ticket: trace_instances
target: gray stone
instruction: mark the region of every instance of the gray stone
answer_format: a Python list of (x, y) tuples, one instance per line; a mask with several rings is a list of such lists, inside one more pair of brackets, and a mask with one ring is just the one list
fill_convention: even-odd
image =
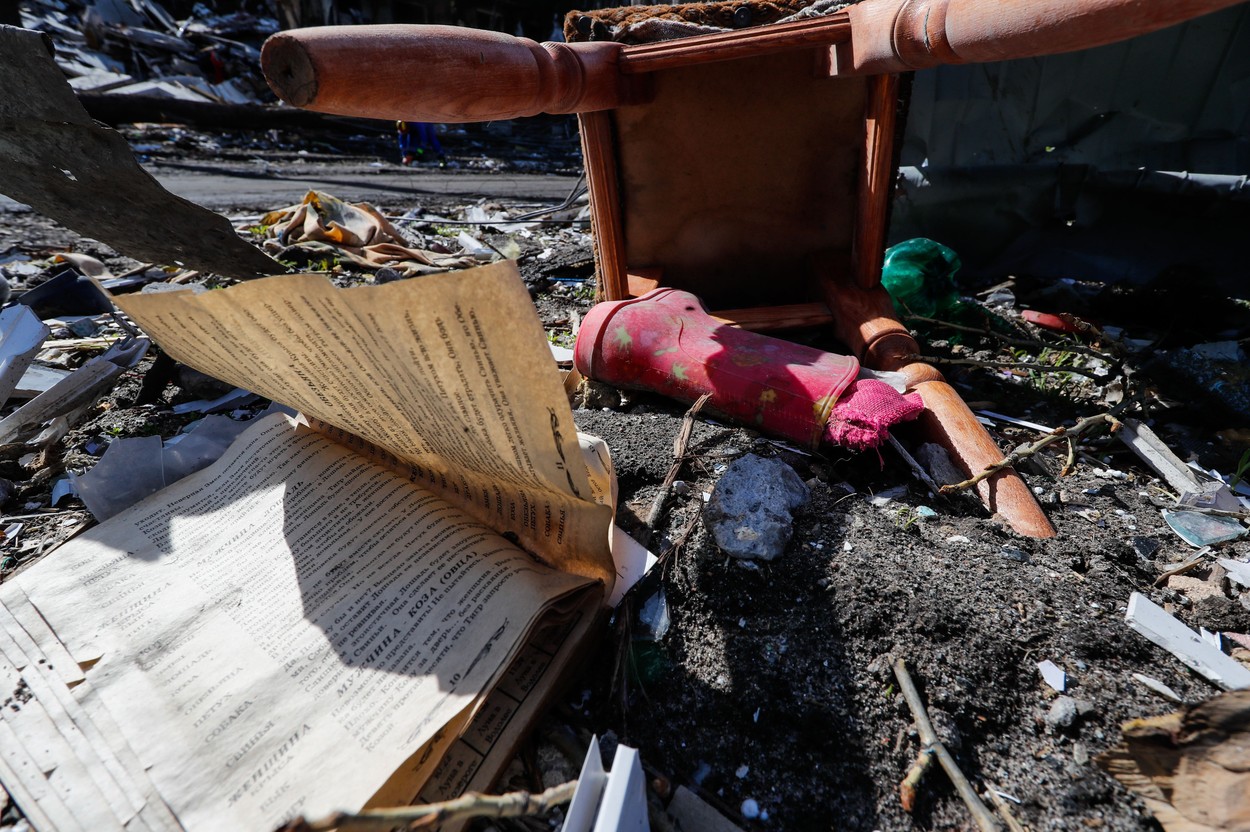
[(738, 558), (772, 560), (781, 555), (793, 534), (791, 512), (808, 501), (808, 489), (793, 469), (781, 460), (747, 454), (732, 463), (720, 478), (704, 510), (703, 518), (716, 543), (725, 553)]
[(1047, 725), (1056, 730), (1061, 730), (1071, 727), (1077, 719), (1078, 713), (1078, 702), (1071, 696), (1059, 696), (1053, 702), (1048, 712), (1044, 718)]
[(917, 460), (929, 473), (932, 479), (939, 485), (948, 485), (963, 482), (966, 478), (953, 462), (948, 453), (942, 446), (932, 443), (927, 443), (919, 446), (915, 454)]

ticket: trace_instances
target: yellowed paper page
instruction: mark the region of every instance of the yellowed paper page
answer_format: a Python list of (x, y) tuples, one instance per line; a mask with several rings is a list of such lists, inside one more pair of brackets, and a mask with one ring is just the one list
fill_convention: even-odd
[[(127, 825), (127, 831), (145, 826), (155, 832), (179, 832), (181, 827), (150, 781), (148, 774), (79, 668), (63, 645), (30, 603), (20, 585), (14, 580), (0, 586), (0, 621), (19, 644), (28, 659), (36, 664), (47, 680), (50, 688), (48, 695), (54, 696), (86, 737), (94, 752), (100, 756), (102, 766), (111, 772), (124, 789), (127, 780), (139, 798), (139, 827), (133, 821)], [(40, 826), (31, 821), (37, 832), (49, 827)]]
[(549, 570), (452, 505), (280, 414), (250, 427), (217, 464), (176, 484), (74, 540), (17, 578), (33, 604), (74, 657), (101, 655), (86, 674), (162, 794), (187, 830), (270, 829), (295, 814), (313, 816), (361, 806), (405, 761), (477, 700), (519, 650), (541, 609), (589, 585), (584, 579)]
[(171, 355), (192, 367), (290, 406), (343, 432), (339, 439), (358, 437), (412, 466), (412, 475), (497, 531), (509, 535), (559, 569), (612, 583), (614, 571), (607, 543), (611, 509), (595, 503), (580, 452), (571, 413), (539, 322), (514, 264), (505, 262), (464, 272), (435, 275), (384, 285), (339, 290), (323, 277), (311, 275), (278, 276), (196, 295), (186, 292), (122, 296), (113, 300)]

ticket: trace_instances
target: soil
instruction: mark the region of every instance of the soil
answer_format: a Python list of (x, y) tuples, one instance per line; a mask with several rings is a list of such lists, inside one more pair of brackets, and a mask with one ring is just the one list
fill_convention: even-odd
[[(1164, 486), (1116, 440), (1103, 434), (1081, 440), (1075, 470), (1060, 477), (1067, 446), (1056, 444), (1020, 468), (1058, 530), (1053, 540), (1021, 538), (967, 496), (932, 496), (894, 452), (802, 451), (739, 427), (698, 420), (675, 488), (653, 533), (643, 523), (673, 461), (671, 448), (686, 408), (658, 396), (594, 388), (573, 414), (581, 430), (603, 437), (611, 447), (620, 487), (618, 522), (664, 559), (617, 614), (596, 657), (551, 714), (500, 788), (533, 788), (577, 776), (576, 747), (593, 733), (640, 748), (657, 801), (679, 785), (691, 788), (744, 829), (922, 830), (974, 828), (965, 807), (937, 766), (926, 776), (913, 814), (899, 807), (898, 787), (921, 745), (892, 669), (894, 660), (905, 659), (941, 737), (974, 784), (999, 790), (1027, 829), (1158, 829), (1139, 801), (1097, 767), (1096, 757), (1118, 742), (1123, 721), (1176, 709), (1133, 679), (1133, 672), (1155, 677), (1195, 704), (1217, 693), (1213, 687), (1128, 628), (1123, 619), (1130, 592), (1143, 592), (1195, 629), (1250, 632), (1247, 599), (1214, 574), (1215, 596), (1193, 601), (1175, 588), (1153, 586), (1162, 573), (1195, 553), (1163, 523), (1159, 507), (1171, 504)], [(61, 472), (94, 464), (87, 447), (126, 435), (171, 435), (197, 417), (171, 415), (171, 404), (203, 396), (175, 374), (168, 385), (143, 384), (154, 363), (150, 358), (32, 468), (6, 457), (1, 474), (13, 483), (4, 518), (31, 513), (20, 539), (40, 541), (29, 550), (5, 541), (5, 576), (29, 564), (90, 521), (72, 496), (48, 513), (50, 488)], [(726, 466), (747, 452), (783, 458), (809, 486), (811, 499), (796, 513), (793, 537), (784, 555), (771, 562), (744, 562), (723, 555), (700, 520), (702, 505)], [(1108, 376), (1086, 381), (1058, 366), (1048, 373), (954, 365), (942, 367), (967, 400), (990, 410), (1054, 427), (1102, 411)], [(517, 236), (521, 270), (552, 341), (566, 344), (594, 297), (594, 263), (586, 223), (572, 222)], [(1247, 421), (1204, 388), (1169, 388), (1140, 356), (1135, 384), (1154, 382), (1155, 427), (1176, 452), (1229, 474), (1238, 467)], [(1019, 277), (1012, 283), (1018, 305), (1089, 313), (1169, 349), (1215, 340), (1197, 321), (1160, 320), (1159, 297), (1091, 287), (1036, 286)], [(159, 164), (223, 171), (250, 161), (218, 157), (241, 141), (256, 141), (268, 165), (290, 164), (312, 140), (272, 135), (247, 138), (193, 135), (183, 143), (136, 129), (129, 137)], [(138, 264), (30, 212), (6, 214), (0, 245), (38, 255), (67, 247), (99, 257), (117, 273)], [(524, 157), (502, 141), (477, 149), (453, 139), (445, 142), (455, 170), (575, 172), (563, 149)], [(388, 146), (341, 140), (310, 163), (347, 174), (392, 162)], [(930, 331), (928, 350), (948, 358), (1004, 358), (997, 340)], [(1045, 719), (1058, 694), (1042, 682), (1036, 664), (1047, 659), (1065, 669), (1079, 716), (1058, 728)], [(662, 589), (672, 624), (660, 638), (645, 637), (636, 610)], [(1228, 316), (1219, 338), (1247, 338), (1246, 306), (1217, 298)], [(991, 430), (1005, 450), (1036, 438), (1036, 432), (998, 424)], [(1054, 338), (1055, 348), (1006, 358), (1080, 362)], [(453, 217), (467, 202), (421, 196), (422, 208)], [(397, 216), (415, 204), (389, 191), (373, 204)], [(1222, 556), (1249, 559), (1250, 542), (1220, 545)], [(500, 821), (499, 829), (551, 828), (544, 824)], [(238, 211), (261, 213), (279, 205), (241, 204)], [(368, 277), (340, 269), (339, 282), (361, 282)], [(905, 427), (896, 436), (910, 448), (918, 439)], [(544, 124), (525, 128), (549, 137), (556, 127)], [(502, 246), (509, 235), (486, 234), (486, 241)], [(6, 826), (18, 818), (11, 805), (2, 816)]]

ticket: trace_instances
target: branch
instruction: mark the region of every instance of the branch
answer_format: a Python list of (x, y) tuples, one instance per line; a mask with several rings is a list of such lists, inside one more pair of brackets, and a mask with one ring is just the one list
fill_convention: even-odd
[[(903, 319), (908, 322), (920, 322), (943, 328), (991, 337), (1013, 346), (1055, 349), (1057, 345), (1039, 340), (1015, 338), (994, 331), (988, 328), (980, 328), (909, 314)], [(1064, 341), (1057, 344), (1063, 349), (1103, 360), (1113, 364), (1118, 364), (1117, 359), (1113, 356), (1085, 346)], [(1086, 324), (1092, 331), (1102, 335), (1092, 325)], [(1075, 319), (1073, 326), (1080, 326)]]
[(993, 784), (988, 784), (986, 792), (990, 799), (1008, 827), (1009, 832), (1026, 832), (1026, 830), (1015, 817), (1007, 803)]
[(1012, 452), (999, 462), (986, 467), (983, 471), (971, 478), (960, 483), (942, 486), (939, 492), (946, 494), (973, 487), (1003, 470), (1037, 453), (1046, 447), (1060, 440), (1079, 436), (1095, 427), (1109, 423), (1111, 432), (1118, 430), (1120, 423), (1116, 417), (1123, 409), (1119, 406), (1112, 411), (1084, 418), (1070, 428), (1060, 427), (1032, 443)]
[(928, 473), (894, 436), (886, 436), (890, 444), (911, 469), (913, 473), (930, 492), (935, 497), (939, 496), (940, 488)]
[(479, 817), (513, 817), (542, 814), (557, 806), (571, 801), (578, 782), (574, 780), (551, 788), (537, 795), (526, 792), (514, 792), (498, 796), (468, 793), (449, 801), (424, 805), (381, 809), (357, 813), (337, 812), (322, 818), (309, 821), (301, 817), (287, 823), (277, 832), (327, 832), (338, 829), (392, 829), (396, 827), (417, 828), (431, 828), (448, 822)]
[[(935, 732), (924, 705), (903, 660), (899, 658), (894, 665), (893, 670), (916, 724), (923, 745), (921, 756), (935, 756), (967, 806), (977, 825), (983, 832), (1000, 832), (1000, 827), (994, 817), (977, 795), (973, 788)], [(908, 776), (909, 781), (920, 764), (919, 760)]]
[(665, 500), (684, 463), (696, 416), (711, 397), (712, 393), (705, 393), (694, 402), (686, 413), (674, 443), (673, 454), (674, 460), (651, 506), (645, 521), (649, 534), (653, 533), (661, 515)]
[(945, 358), (941, 357), (914, 355), (910, 359), (931, 364), (964, 365), (995, 369), (1015, 368), (1033, 370), (1043, 372), (1076, 374), (1093, 379), (1102, 378), (1092, 372), (1074, 367), (1060, 367), (1049, 365), (1015, 361), (983, 361), (975, 359)]

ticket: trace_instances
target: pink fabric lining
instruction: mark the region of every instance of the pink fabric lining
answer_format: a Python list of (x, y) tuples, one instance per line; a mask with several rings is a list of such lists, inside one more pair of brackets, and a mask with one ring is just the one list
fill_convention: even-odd
[(848, 386), (834, 406), (825, 429), (825, 438), (829, 442), (860, 450), (878, 447), (889, 438), (888, 429), (894, 424), (915, 419), (925, 407), (918, 393), (902, 394), (884, 382), (876, 379), (860, 378)]

